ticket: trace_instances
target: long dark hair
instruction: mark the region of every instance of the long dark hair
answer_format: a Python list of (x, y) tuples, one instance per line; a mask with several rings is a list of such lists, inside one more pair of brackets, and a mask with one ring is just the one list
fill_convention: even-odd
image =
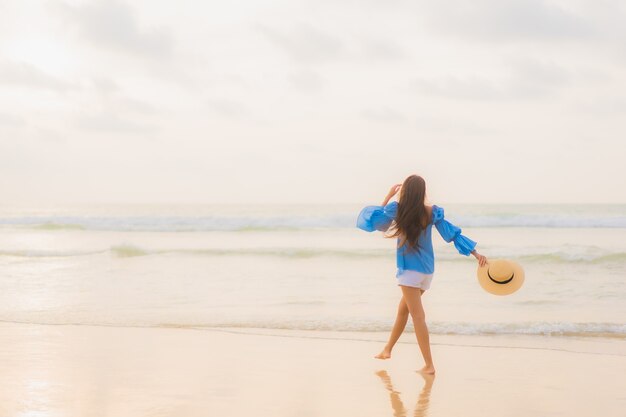
[(430, 216), (425, 207), (426, 190), (425, 181), (421, 176), (416, 175), (412, 175), (406, 178), (401, 188), (395, 221), (389, 230), (392, 233), (385, 236), (388, 237), (400, 237), (399, 248), (407, 242), (407, 249), (413, 251), (419, 251), (418, 242), (421, 232), (425, 230), (430, 221)]

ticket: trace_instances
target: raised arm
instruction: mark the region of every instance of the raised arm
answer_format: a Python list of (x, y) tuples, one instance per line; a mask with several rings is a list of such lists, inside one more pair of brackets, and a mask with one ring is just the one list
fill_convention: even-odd
[(382, 203), (381, 206), (386, 206), (391, 198), (396, 195), (402, 185), (403, 184), (397, 184), (393, 185), (385, 198)]
[(390, 202), (389, 201), (398, 191), (401, 185), (402, 184), (397, 184), (392, 187), (380, 206), (373, 205), (364, 207), (358, 215), (356, 223), (357, 227), (365, 231), (372, 232), (376, 230), (381, 231), (387, 231), (395, 217), (397, 212), (397, 202), (394, 201)]

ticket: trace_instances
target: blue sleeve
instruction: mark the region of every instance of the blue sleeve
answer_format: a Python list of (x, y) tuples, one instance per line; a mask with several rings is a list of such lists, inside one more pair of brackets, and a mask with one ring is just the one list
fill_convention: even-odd
[(397, 214), (397, 202), (393, 201), (384, 206), (367, 206), (362, 209), (358, 216), (356, 225), (358, 228), (368, 232), (372, 232), (376, 230), (381, 231), (387, 231)]
[(446, 242), (453, 242), (456, 248), (460, 254), (467, 256), (472, 252), (477, 244), (476, 242), (461, 234), (462, 229), (444, 219), (444, 209), (433, 204), (433, 222), (439, 233)]

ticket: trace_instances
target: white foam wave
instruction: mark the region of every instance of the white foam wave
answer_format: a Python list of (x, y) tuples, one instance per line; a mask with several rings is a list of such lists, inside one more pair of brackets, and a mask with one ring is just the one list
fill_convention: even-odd
[[(502, 323), (474, 323), (460, 322), (456, 323), (440, 322), (428, 322), (429, 332), (434, 334), (451, 335), (526, 335), (576, 337), (605, 337), (626, 339), (626, 324), (618, 323), (584, 323), (550, 322)], [(288, 330), (313, 330), (336, 331), (369, 332), (390, 331), (392, 327), (388, 324), (376, 323), (357, 323), (351, 322), (347, 323), (339, 322), (334, 323), (308, 322), (282, 322), (242, 321), (238, 322), (207, 323), (204, 327), (243, 328), (258, 328)], [(411, 330), (407, 326), (407, 331)]]
[[(175, 248), (149, 249), (129, 244), (121, 244), (98, 250), (70, 250), (64, 251), (46, 250), (0, 249), (0, 256), (6, 256), (30, 258), (84, 256), (98, 254), (108, 254), (115, 257), (133, 257), (151, 255), (176, 254), (184, 256), (255, 256), (289, 258), (311, 258), (324, 257), (347, 258), (388, 258), (394, 256), (393, 249), (359, 249), (288, 247), (282, 248), (197, 248), (185, 249)], [(578, 247), (565, 251), (555, 251), (551, 252), (537, 248), (532, 251), (524, 251), (517, 249), (512, 249), (505, 251), (494, 252), (494, 257), (516, 259), (528, 263), (621, 263), (626, 262), (626, 252), (613, 252), (592, 247)], [(452, 262), (464, 262), (468, 260), (451, 251), (437, 253), (437, 261)]]
[[(5, 317), (0, 318), (0, 322), (11, 323), (55, 325), (73, 325), (127, 327), (185, 328), (194, 329), (213, 328), (236, 329), (297, 330), (333, 331), (342, 332), (387, 332), (391, 330), (391, 326), (387, 323), (374, 322), (336, 321), (332, 322), (313, 320), (308, 321), (256, 320), (201, 322), (152, 322), (148, 321), (136, 322), (125, 322), (109, 321), (105, 322), (78, 320), (73, 321), (13, 319)], [(559, 322), (488, 323), (452, 322), (428, 322), (429, 332), (433, 334), (448, 335), (474, 335), (478, 336), (513, 335), (544, 336), (575, 337), (600, 337), (618, 339), (626, 339), (626, 323), (605, 323), (589, 322), (583, 323)], [(405, 331), (413, 332), (409, 325)]]
[[(305, 211), (291, 210), (280, 208), (270, 214), (259, 209), (257, 214), (253, 209), (231, 214), (183, 215), (172, 216), (154, 215), (128, 215), (104, 216), (87, 213), (79, 215), (53, 215), (47, 214), (28, 216), (13, 215), (0, 217), (0, 226), (5, 227), (33, 228), (52, 231), (57, 230), (73, 230), (79, 232), (83, 230), (171, 232), (235, 231), (239, 232), (316, 229), (339, 229), (354, 228), (358, 209), (347, 211), (343, 208), (332, 211), (320, 211), (316, 215), (314, 209), (310, 208)], [(457, 208), (453, 207), (447, 211), (447, 217), (455, 223), (463, 227), (482, 227), (486, 228), (513, 227), (569, 228), (626, 228), (626, 206), (540, 206), (536, 207), (518, 206), (491, 206), (469, 207), (462, 206)]]

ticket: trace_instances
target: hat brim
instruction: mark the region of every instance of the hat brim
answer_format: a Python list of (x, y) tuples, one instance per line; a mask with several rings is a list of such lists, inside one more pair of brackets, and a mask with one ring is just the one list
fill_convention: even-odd
[(495, 295), (508, 295), (513, 293), (519, 289), (523, 285), (525, 277), (523, 268), (516, 262), (509, 260), (503, 260), (511, 264), (513, 271), (513, 279), (509, 282), (505, 284), (500, 284), (493, 281), (489, 278), (488, 273), (489, 263), (482, 267), (478, 266), (477, 275), (479, 283), (484, 290)]

